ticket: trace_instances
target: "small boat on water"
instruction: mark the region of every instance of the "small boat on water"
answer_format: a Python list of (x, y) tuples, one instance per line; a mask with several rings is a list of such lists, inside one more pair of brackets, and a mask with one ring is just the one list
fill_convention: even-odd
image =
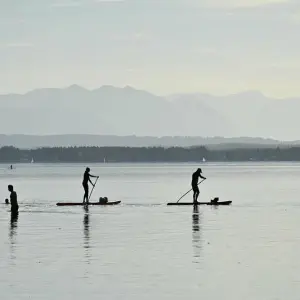
[(85, 205), (92, 206), (103, 206), (112, 205), (116, 205), (121, 203), (121, 201), (113, 201), (104, 203), (100, 202), (90, 202), (87, 204), (88, 203), (78, 202), (59, 202), (55, 205), (60, 206), (87, 206)]

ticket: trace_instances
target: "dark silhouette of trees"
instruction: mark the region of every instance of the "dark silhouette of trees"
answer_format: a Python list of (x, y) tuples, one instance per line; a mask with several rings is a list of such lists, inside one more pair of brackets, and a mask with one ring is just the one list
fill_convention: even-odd
[(10, 147), (4, 147), (0, 148), (0, 162), (5, 163), (28, 162), (33, 158), (35, 162), (47, 162), (51, 163), (68, 162), (156, 162), (200, 162), (204, 158), (208, 161), (230, 161), (234, 162), (243, 161), (300, 161), (300, 147), (278, 148), (246, 148), (242, 149), (210, 150), (203, 146), (186, 148), (180, 147), (172, 147), (168, 148), (160, 147), (52, 147), (54, 148), (47, 147), (27, 150)]

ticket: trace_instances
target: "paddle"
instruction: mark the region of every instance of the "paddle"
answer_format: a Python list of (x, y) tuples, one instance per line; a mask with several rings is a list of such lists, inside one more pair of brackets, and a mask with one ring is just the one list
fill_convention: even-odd
[(89, 197), (88, 201), (89, 201), (92, 194), (94, 188), (96, 184), (99, 177), (98, 176), (95, 182), (95, 184), (94, 184)]
[[(191, 189), (187, 192), (182, 196), (181, 196), (177, 202), (177, 203), (185, 196), (191, 191), (193, 190)], [(199, 185), (206, 179), (204, 179), (200, 181), (197, 185)]]

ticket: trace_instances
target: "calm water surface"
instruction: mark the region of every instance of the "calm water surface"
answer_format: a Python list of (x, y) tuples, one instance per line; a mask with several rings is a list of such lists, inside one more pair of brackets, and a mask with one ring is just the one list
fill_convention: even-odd
[[(101, 176), (92, 195), (93, 201), (104, 195), (111, 200), (122, 200), (122, 205), (107, 207), (89, 207), (88, 211), (81, 207), (56, 207), (58, 201), (82, 201), (83, 193), (81, 183), (85, 165), (62, 164), (58, 165), (25, 164), (16, 166), (16, 170), (9, 170), (7, 165), (0, 165), (0, 202), (8, 198), (7, 185), (12, 183), (18, 192), (20, 211), (18, 219), (11, 219), (8, 207), (0, 203), (0, 283), (1, 299), (90, 299), (128, 299), (132, 300), (151, 299), (192, 299), (269, 300), (281, 299), (298, 300), (300, 296), (300, 164), (206, 164), (201, 167), (208, 180), (201, 184), (201, 200), (209, 200), (217, 195), (222, 200), (233, 200), (233, 206), (217, 207), (201, 206), (196, 211), (191, 207), (169, 207), (165, 203), (175, 201), (190, 188), (191, 174), (198, 166), (190, 164), (165, 165), (161, 164), (114, 164), (90, 165), (92, 173)], [(190, 193), (181, 201), (192, 201)]]

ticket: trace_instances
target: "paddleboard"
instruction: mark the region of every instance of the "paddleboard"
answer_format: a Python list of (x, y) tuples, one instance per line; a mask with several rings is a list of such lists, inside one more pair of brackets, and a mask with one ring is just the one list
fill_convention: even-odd
[[(219, 202), (198, 202), (197, 205), (212, 205), (216, 206), (221, 205), (229, 205), (233, 202), (231, 201), (221, 201)], [(184, 202), (178, 203), (174, 202), (176, 203), (167, 203), (167, 205), (182, 206), (191, 205), (189, 206), (194, 205), (196, 205), (192, 202)]]
[(121, 201), (114, 201), (112, 202), (103, 203), (97, 202), (89, 202), (88, 204), (81, 202), (82, 203), (78, 202), (77, 203), (75, 202), (60, 202), (55, 205), (60, 206), (83, 206), (88, 205), (99, 206), (116, 205), (121, 203)]

